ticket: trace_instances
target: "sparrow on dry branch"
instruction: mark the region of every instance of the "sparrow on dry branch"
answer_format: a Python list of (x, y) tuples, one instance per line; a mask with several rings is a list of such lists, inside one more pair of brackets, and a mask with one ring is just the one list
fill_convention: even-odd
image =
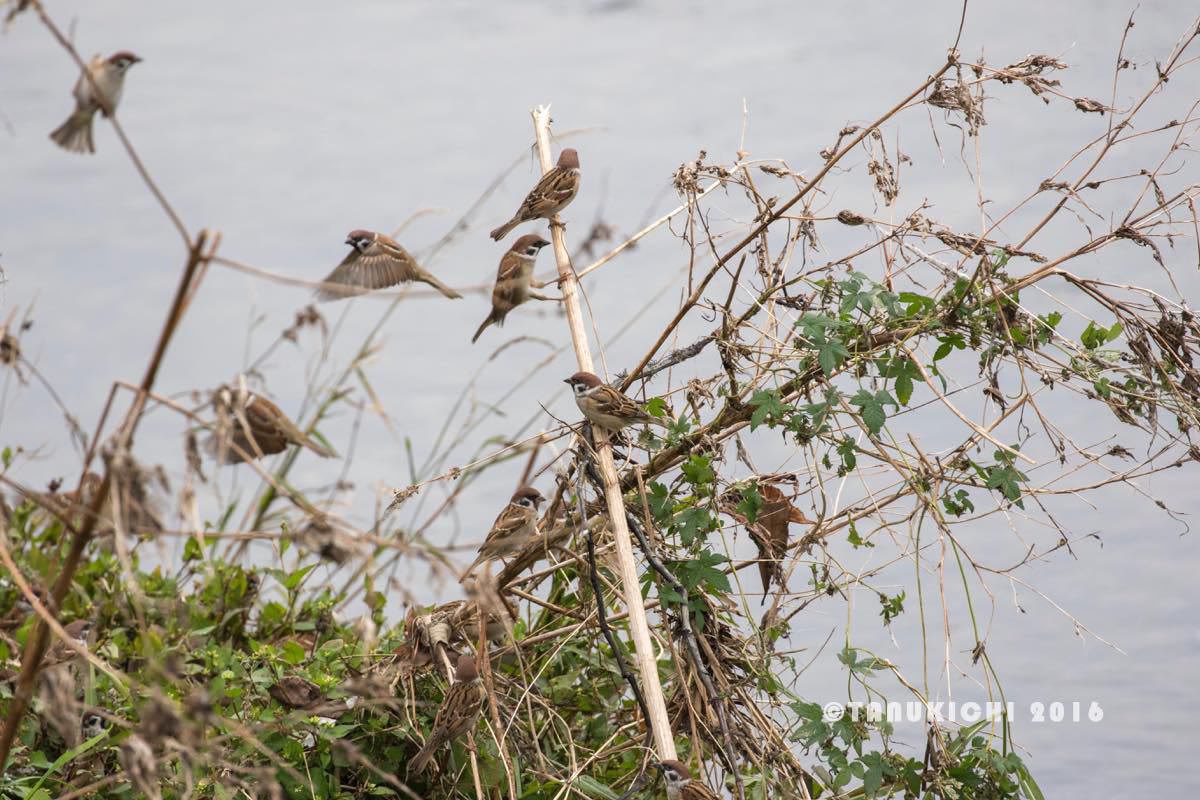
[(485, 696), (485, 692), (475, 659), (470, 654), (464, 653), (458, 656), (454, 682), (449, 688), (437, 713), (433, 727), (423, 748), (410, 762), (410, 772), (418, 773), (424, 770), (438, 748), (473, 729), (480, 715)]
[(463, 296), (447, 286), (419, 265), (404, 248), (388, 236), (370, 231), (358, 229), (349, 233), (345, 242), (353, 248), (343, 260), (322, 282), (327, 285), (317, 290), (316, 296), (319, 301), (336, 300), (407, 282), (420, 282), (430, 285), (448, 298), (457, 299)]
[(213, 404), (218, 416), (218, 433), (209, 446), (224, 464), (241, 463), (248, 458), (257, 458), (282, 452), (291, 445), (300, 445), (325, 458), (335, 456), (334, 452), (309, 437), (271, 401), (249, 391), (225, 385), (218, 388), (213, 395)]
[(610, 433), (614, 433), (633, 425), (657, 425), (665, 429), (670, 428), (665, 421), (649, 414), (637, 403), (616, 389), (603, 383), (595, 374), (581, 370), (563, 381), (571, 385), (577, 405), (588, 421)]
[(527, 486), (519, 489), (513, 494), (509, 502), (497, 517), (480, 548), (479, 555), (463, 574), (468, 575), (484, 561), (493, 560), (518, 553), (539, 536), (537, 525), (538, 505), (546, 500), (536, 488)]
[(551, 243), (536, 234), (528, 234), (518, 238), (512, 246), (501, 258), (492, 295), (492, 311), (479, 327), (472, 339), (473, 344), (488, 326), (494, 324), (501, 328), (507, 315), (513, 309), (530, 299), (549, 300), (553, 298), (532, 291), (531, 284), (534, 265), (539, 250)]
[(683, 763), (677, 760), (667, 760), (657, 764), (664, 777), (667, 787), (667, 793), (669, 800), (719, 800), (719, 795), (706, 785), (692, 778), (688, 769)]
[(523, 222), (539, 219), (550, 219), (565, 208), (574, 198), (578, 192), (580, 181), (580, 165), (577, 151), (572, 148), (566, 148), (561, 153), (556, 165), (548, 171), (526, 197), (512, 219), (492, 231), (490, 235), (493, 240), (500, 241), (515, 227)]
[(50, 139), (67, 151), (79, 153), (94, 153), (93, 122), (97, 110), (107, 117), (116, 110), (120, 101), (126, 72), (134, 64), (143, 60), (129, 51), (120, 51), (105, 59), (96, 54), (86, 68), (86, 74), (81, 74), (75, 85), (73, 92), (77, 107), (63, 124), (50, 133)]
[[(42, 662), (42, 668), (48, 668), (72, 662), (79, 658), (78, 653), (62, 640), (57, 640), (47, 651)], [(64, 630), (70, 640), (76, 644), (86, 649), (94, 626), (91, 620), (80, 619), (72, 622), (65, 626)]]

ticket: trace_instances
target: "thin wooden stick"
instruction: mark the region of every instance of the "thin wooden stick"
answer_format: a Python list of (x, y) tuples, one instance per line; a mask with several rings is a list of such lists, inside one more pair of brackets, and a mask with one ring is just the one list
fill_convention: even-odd
[[(652, 730), (660, 760), (676, 759), (676, 750), (660, 682), (632, 547), (618, 475), (607, 434), (593, 426), (599, 470), (604, 487), (610, 522), (629, 618), (629, 625), (644, 696), (650, 715), (648, 722)], [(565, 242), (562, 222), (556, 217), (551, 222), (551, 234), (559, 275), (559, 283), (578, 366), (581, 370), (595, 372), (581, 309), (576, 278)], [(543, 174), (552, 168), (549, 125), (549, 104), (532, 110), (538, 154)]]

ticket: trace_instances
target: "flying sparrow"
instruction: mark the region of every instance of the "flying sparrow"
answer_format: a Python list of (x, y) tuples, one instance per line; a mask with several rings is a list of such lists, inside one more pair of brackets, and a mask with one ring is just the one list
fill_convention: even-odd
[(273, 403), (265, 398), (251, 392), (226, 385), (218, 388), (213, 394), (213, 404), (219, 419), (218, 434), (209, 446), (225, 464), (242, 463), (247, 457), (253, 458), (280, 453), (292, 445), (304, 446), (322, 457), (332, 457), (334, 453), (308, 436)]
[(524, 222), (542, 218), (549, 219), (564, 209), (576, 196), (580, 182), (580, 165), (577, 151), (572, 148), (565, 148), (561, 153), (556, 165), (548, 171), (526, 197), (512, 219), (492, 231), (490, 235), (493, 240), (500, 241), (515, 227)]
[[(58, 640), (47, 650), (42, 663), (43, 668), (47, 668), (71, 662), (78, 658), (78, 653), (63, 641)], [(65, 626), (64, 630), (70, 640), (86, 649), (94, 623), (90, 620), (80, 619), (72, 622)]]
[(608, 432), (616, 432), (628, 426), (649, 424), (661, 426), (665, 429), (669, 427), (665, 421), (649, 414), (637, 403), (616, 389), (604, 384), (596, 375), (581, 370), (563, 381), (571, 385), (577, 405), (588, 421)]
[(448, 298), (457, 299), (463, 296), (447, 286), (419, 265), (403, 247), (386, 235), (357, 228), (348, 234), (345, 243), (353, 248), (338, 266), (323, 280), (323, 284), (336, 284), (317, 289), (316, 296), (319, 301), (337, 300), (406, 282), (421, 282), (430, 285)]
[(537, 519), (538, 504), (546, 500), (537, 489), (527, 486), (521, 488), (513, 494), (508, 504), (497, 517), (480, 548), (478, 557), (467, 569), (464, 575), (468, 575), (481, 563), (517, 553), (538, 537)]
[(419, 773), (424, 770), (438, 748), (473, 729), (477, 723), (486, 695), (475, 660), (470, 654), (464, 653), (458, 656), (454, 683), (450, 686), (436, 715), (435, 722), (424, 747), (410, 762), (410, 771)]
[[(106, 117), (117, 108), (121, 97), (125, 75), (130, 66), (143, 60), (129, 51), (120, 51), (105, 59), (96, 54), (86, 68), (86, 72), (91, 75), (92, 80), (82, 73), (73, 90), (76, 108), (67, 120), (49, 135), (52, 140), (66, 150), (79, 153), (94, 153), (93, 124), (94, 115), (98, 110)], [(97, 87), (103, 97), (97, 95)]]
[(512, 246), (501, 258), (492, 295), (492, 311), (479, 327), (472, 339), (473, 344), (490, 324), (502, 326), (508, 313), (531, 298), (545, 300), (554, 299), (531, 291), (531, 283), (534, 264), (540, 249), (550, 243), (536, 234), (528, 234), (518, 238)]
[(656, 765), (662, 772), (667, 785), (668, 800), (719, 800), (719, 795), (703, 783), (692, 779), (689, 771), (683, 763), (677, 760), (667, 760)]

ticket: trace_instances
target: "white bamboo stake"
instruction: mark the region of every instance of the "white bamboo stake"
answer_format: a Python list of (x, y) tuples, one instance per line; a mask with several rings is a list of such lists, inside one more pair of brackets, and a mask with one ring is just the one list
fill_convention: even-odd
[[(618, 476), (607, 435), (598, 428), (593, 427), (599, 467), (628, 611), (630, 633), (633, 641), (641, 683), (660, 760), (675, 759), (677, 755), (658, 672), (644, 605)], [(577, 281), (565, 242), (562, 225), (557, 215), (551, 222), (551, 234), (566, 314), (579, 369), (590, 372), (595, 372), (578, 295)], [(532, 110), (538, 154), (543, 175), (552, 168), (549, 126), (549, 104)]]

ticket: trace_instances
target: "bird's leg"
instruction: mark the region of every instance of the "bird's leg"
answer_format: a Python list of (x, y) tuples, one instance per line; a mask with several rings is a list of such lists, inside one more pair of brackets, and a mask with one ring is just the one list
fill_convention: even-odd
[(562, 302), (563, 298), (559, 295), (558, 297), (545, 295), (531, 290), (528, 294), (529, 298), (544, 301)]

